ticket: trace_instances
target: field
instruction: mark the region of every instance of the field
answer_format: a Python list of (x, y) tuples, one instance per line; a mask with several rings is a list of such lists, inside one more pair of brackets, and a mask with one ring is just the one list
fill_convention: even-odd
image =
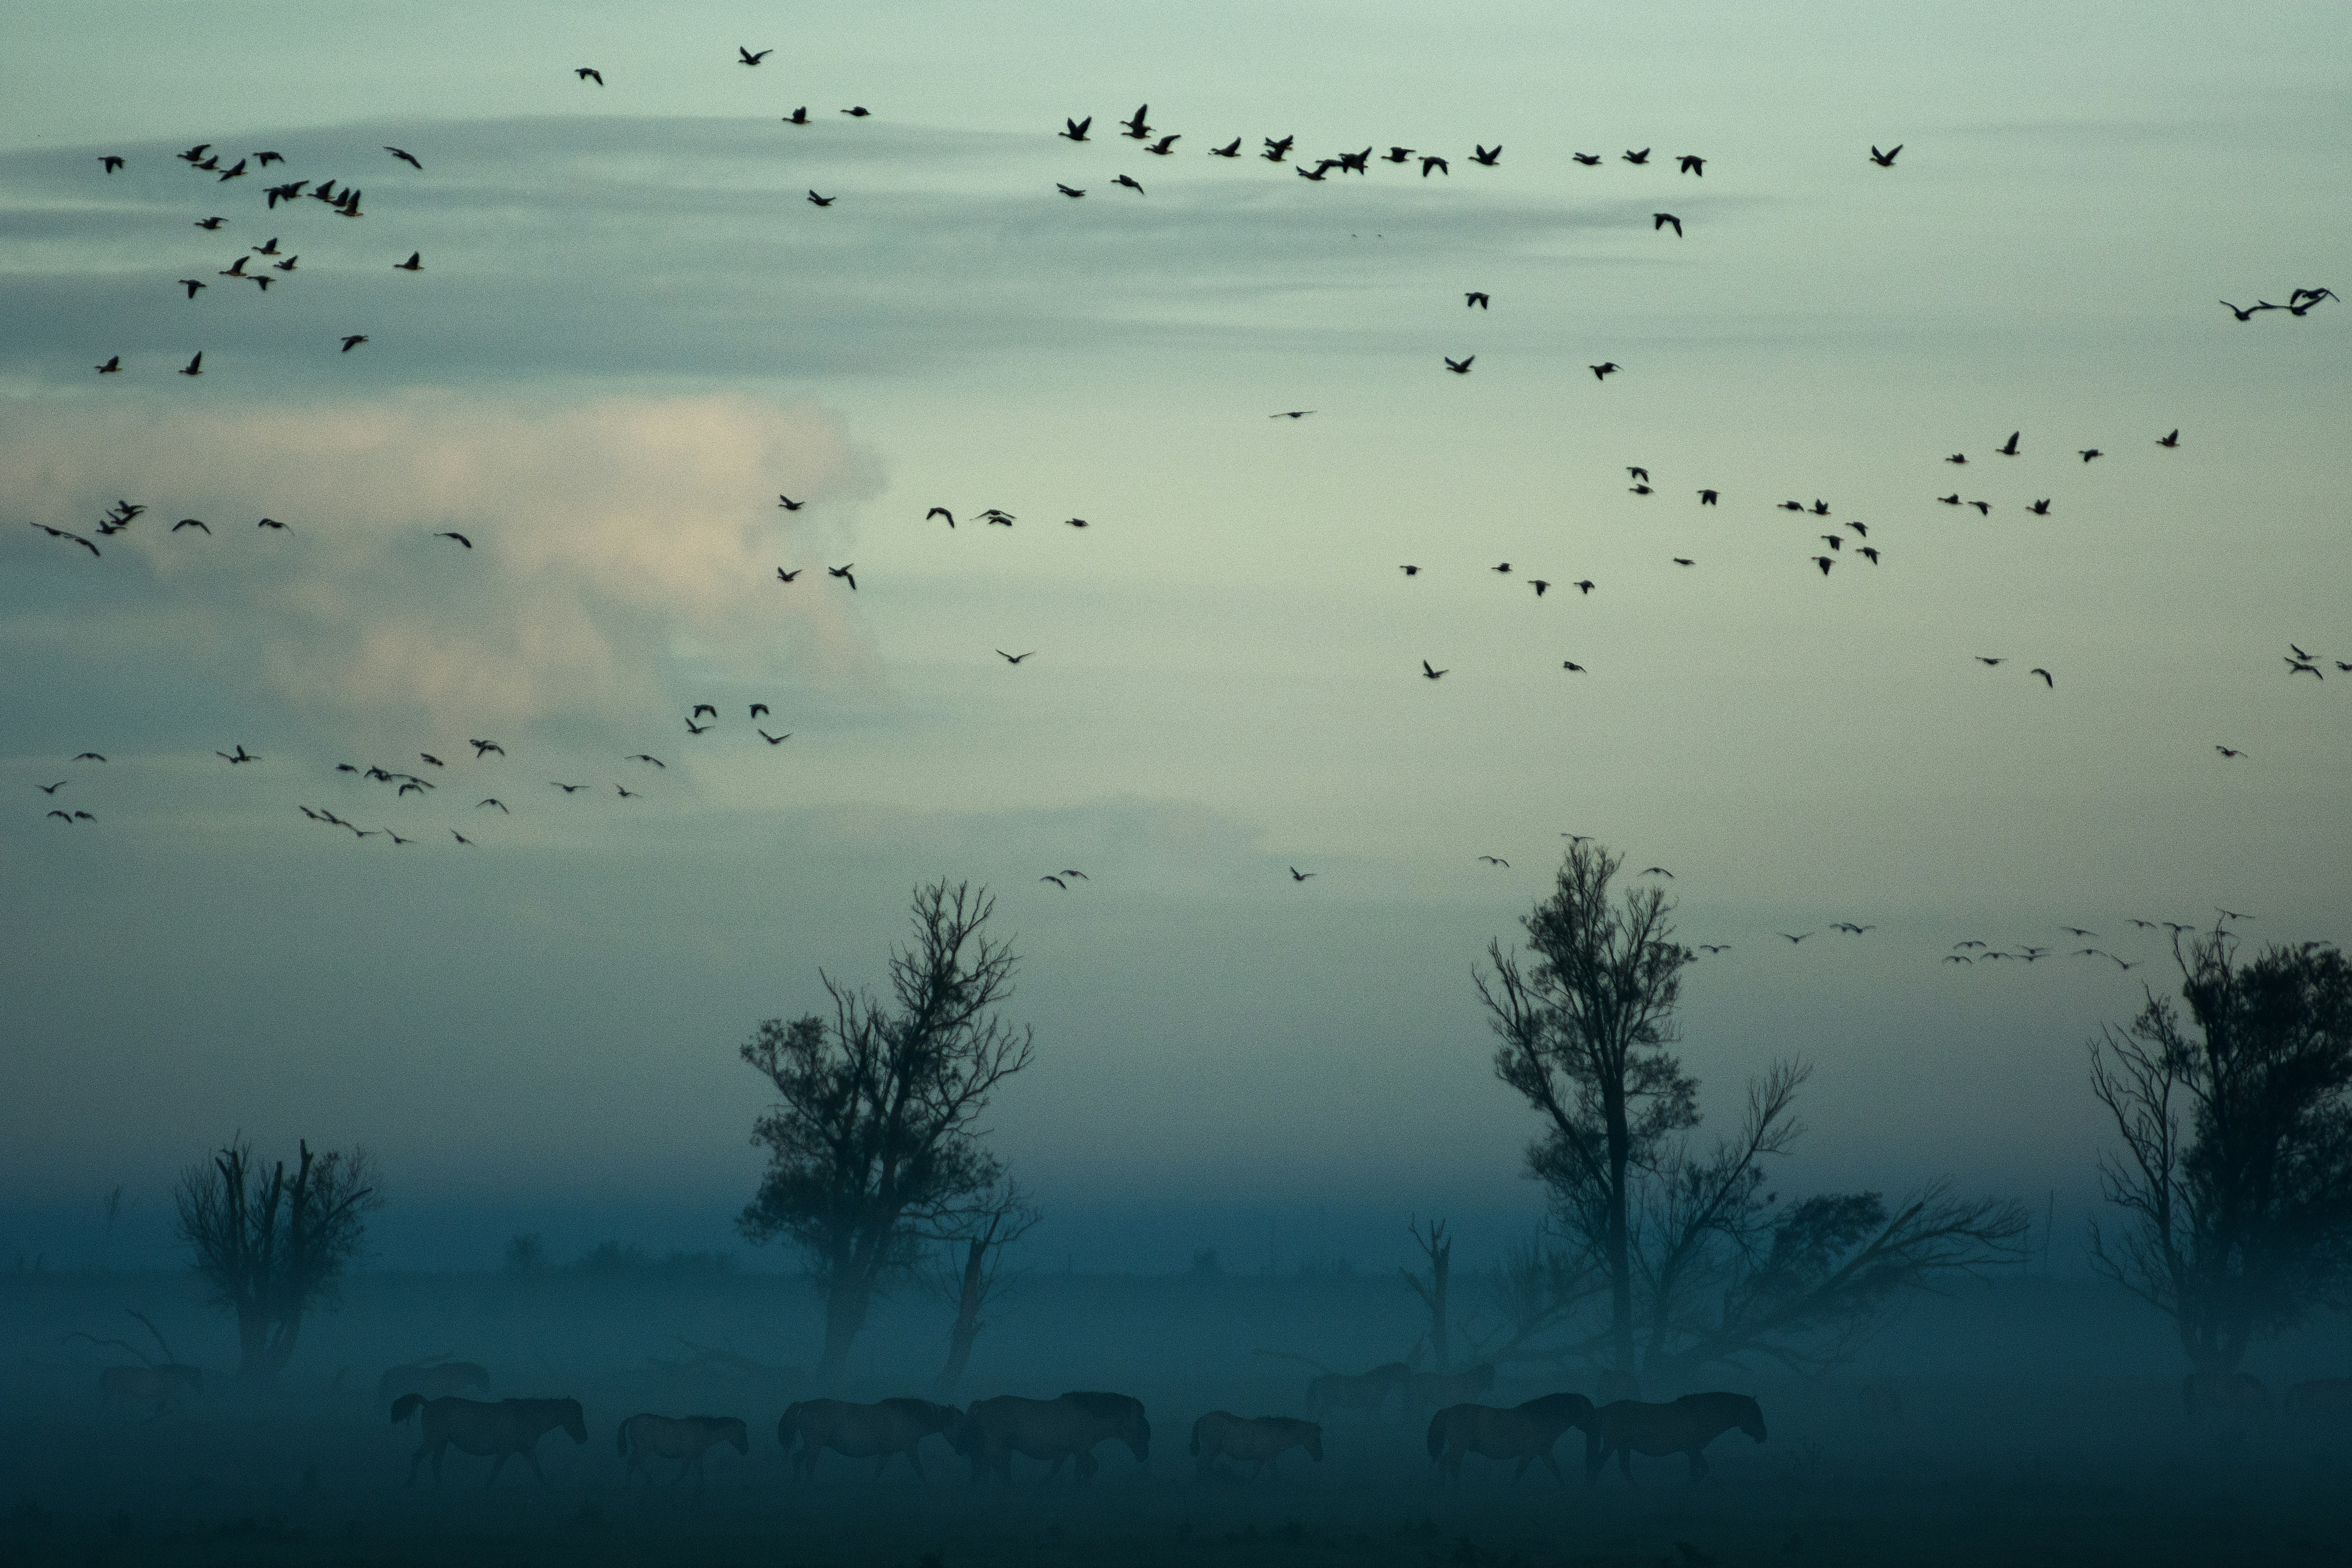
[[(773, 1431), (782, 1405), (808, 1392), (795, 1372), (696, 1369), (679, 1336), (768, 1362), (779, 1320), (801, 1327), (806, 1299), (775, 1277), (517, 1285), (486, 1277), (362, 1277), (278, 1394), (256, 1399), (220, 1390), (162, 1420), (98, 1404), (93, 1366), (58, 1338), (141, 1299), (174, 1338), (225, 1340), (180, 1279), (74, 1275), (12, 1283), (0, 1297), (12, 1352), (0, 1396), (0, 1563), (587, 1563), (1013, 1565), (1504, 1564), (2326, 1563), (2352, 1556), (2352, 1427), (2186, 1418), (2161, 1336), (2090, 1286), (2010, 1281), (1912, 1313), (1864, 1363), (1837, 1378), (1726, 1377), (1761, 1399), (1771, 1430), (1760, 1447), (1735, 1431), (1711, 1448), (1712, 1477), (1694, 1487), (1675, 1459), (1638, 1461), (1632, 1489), (1613, 1473), (1588, 1488), (1576, 1433), (1560, 1445), (1570, 1485), (1473, 1458), (1458, 1489), (1439, 1487), (1413, 1420), (1331, 1426), (1323, 1465), (1293, 1453), (1273, 1480), (1198, 1479), (1184, 1446), (1192, 1415), (1220, 1405), (1250, 1414), (1297, 1410), (1303, 1369), (1248, 1352), (1265, 1345), (1375, 1352), (1412, 1332), (1401, 1287), (1377, 1278), (1186, 1281), (1044, 1277), (1010, 1303), (964, 1394), (1117, 1386), (1146, 1399), (1156, 1427), (1148, 1467), (1107, 1446), (1099, 1481), (1085, 1492), (1022, 1461), (1012, 1491), (970, 1485), (964, 1466), (934, 1439), (925, 1449), (929, 1482), (830, 1456), (814, 1483), (791, 1483)], [(393, 1429), (372, 1404), (373, 1372), (385, 1361), (447, 1347), (503, 1363), (494, 1393), (575, 1394), (589, 1409), (589, 1445), (553, 1433), (541, 1445), (546, 1485), (515, 1466), (486, 1490), (487, 1461), (451, 1454), (445, 1483), (403, 1486), (415, 1428)], [(752, 1425), (751, 1454), (715, 1451), (707, 1484), (627, 1488), (612, 1438), (618, 1416), (641, 1409), (741, 1414)], [(928, 1390), (924, 1377), (890, 1378), (890, 1360), (931, 1354), (929, 1317), (912, 1303), (876, 1328), (874, 1354), (851, 1397)], [(1580, 1380), (1520, 1367), (1505, 1373), (1497, 1404)], [(1900, 1417), (1865, 1419), (1858, 1396), (1864, 1380), (1896, 1389)], [(420, 1346), (405, 1325), (430, 1317), (450, 1342)], [(2033, 1348), (2000, 1367), (1987, 1352), (2004, 1342)], [(2305, 1357), (2341, 1356), (2337, 1341), (2295, 1346)], [(2142, 1358), (2146, 1375), (2116, 1377), (2116, 1365)]]

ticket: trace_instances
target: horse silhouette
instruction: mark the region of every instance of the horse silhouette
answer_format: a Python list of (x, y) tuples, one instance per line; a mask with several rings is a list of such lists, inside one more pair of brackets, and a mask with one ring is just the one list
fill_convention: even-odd
[(1587, 1433), (1587, 1482), (1594, 1484), (1611, 1455), (1614, 1455), (1628, 1483), (1632, 1482), (1631, 1458), (1636, 1452), (1654, 1458), (1677, 1453), (1685, 1454), (1694, 1484), (1709, 1473), (1702, 1450), (1725, 1431), (1737, 1427), (1760, 1445), (1767, 1437), (1766, 1425), (1757, 1400), (1746, 1394), (1718, 1392), (1684, 1395), (1669, 1404), (1648, 1404), (1629, 1400), (1612, 1403), (1594, 1410)]
[(1189, 1450), (1197, 1460), (1197, 1474), (1205, 1480), (1213, 1474), (1216, 1459), (1223, 1458), (1253, 1464), (1252, 1478), (1273, 1473), (1279, 1456), (1294, 1447), (1306, 1451), (1316, 1463), (1323, 1460), (1322, 1427), (1314, 1422), (1282, 1416), (1244, 1418), (1223, 1411), (1213, 1411), (1195, 1420)]
[(521, 1453), (543, 1485), (547, 1481), (534, 1452), (537, 1441), (548, 1431), (560, 1426), (583, 1446), (587, 1440), (583, 1407), (577, 1399), (509, 1399), (486, 1404), (451, 1395), (430, 1399), (413, 1393), (401, 1395), (391, 1407), (391, 1424), (404, 1425), (410, 1415), (421, 1411), (421, 1445), (413, 1457), (408, 1484), (414, 1485), (418, 1467), (430, 1456), (436, 1486), (440, 1481), (443, 1458), (448, 1446), (476, 1456), (496, 1456), (485, 1486), (493, 1484), (509, 1458)]

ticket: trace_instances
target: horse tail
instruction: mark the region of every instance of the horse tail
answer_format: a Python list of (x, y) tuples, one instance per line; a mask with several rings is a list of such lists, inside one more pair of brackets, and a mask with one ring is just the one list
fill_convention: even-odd
[(1433, 1416), (1427, 1434), (1427, 1448), (1430, 1458), (1433, 1460), (1442, 1458), (1446, 1446), (1446, 1412), (1442, 1410)]
[(425, 1402), (423, 1395), (413, 1392), (402, 1395), (394, 1402), (391, 1407), (390, 1418), (393, 1425), (404, 1425), (411, 1414), (419, 1409)]

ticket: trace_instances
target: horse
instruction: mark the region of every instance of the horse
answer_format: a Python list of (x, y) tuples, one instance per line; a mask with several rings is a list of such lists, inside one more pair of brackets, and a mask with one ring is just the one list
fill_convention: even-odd
[(2332, 1378), (2304, 1381), (2289, 1386), (2284, 1394), (2284, 1410), (2290, 1415), (2352, 1415), (2352, 1378)]
[(488, 1394), (490, 1376), (486, 1367), (471, 1362), (450, 1361), (445, 1357), (392, 1367), (380, 1375), (375, 1402), (384, 1407), (404, 1394), (415, 1394), (426, 1400), (462, 1394), (470, 1387)]
[(1401, 1361), (1380, 1365), (1361, 1374), (1328, 1373), (1314, 1377), (1307, 1385), (1305, 1405), (1307, 1417), (1342, 1414), (1368, 1418), (1378, 1415), (1391, 1390), (1403, 1385), (1412, 1375), (1410, 1366)]
[(1013, 1453), (1054, 1461), (1047, 1480), (1058, 1475), (1064, 1461), (1074, 1458), (1077, 1484), (1089, 1484), (1099, 1468), (1091, 1450), (1104, 1440), (1124, 1441), (1139, 1464), (1148, 1462), (1150, 1430), (1141, 1402), (1119, 1394), (1075, 1391), (1044, 1402), (1009, 1395), (974, 1402), (954, 1432), (953, 1446), (971, 1459), (975, 1483), (992, 1471), (1011, 1487)]
[(876, 1478), (881, 1476), (893, 1456), (903, 1453), (919, 1479), (926, 1479), (918, 1451), (921, 1439), (934, 1433), (948, 1434), (963, 1417), (956, 1407), (917, 1398), (890, 1398), (873, 1405), (852, 1404), (831, 1398), (796, 1403), (787, 1408), (777, 1426), (778, 1440), (787, 1452), (793, 1478), (812, 1477), (816, 1458), (827, 1447), (852, 1458), (877, 1457)]
[(157, 1364), (109, 1366), (100, 1371), (99, 1384), (104, 1405), (110, 1405), (119, 1398), (155, 1404), (151, 1420), (163, 1418), (173, 1403), (183, 1396), (203, 1393), (202, 1368), (182, 1363)]
[(2184, 1412), (2192, 1416), (2205, 1411), (2243, 1415), (2266, 1414), (2269, 1408), (2269, 1392), (2261, 1380), (2242, 1372), (2191, 1373), (2183, 1379), (2182, 1391)]
[(1481, 1398), (1491, 1391), (1497, 1373), (1492, 1363), (1483, 1363), (1475, 1367), (1454, 1373), (1409, 1373), (1405, 1383), (1407, 1408), (1417, 1411), (1470, 1402)]
[(617, 1433), (617, 1455), (629, 1459), (624, 1483), (643, 1470), (650, 1486), (653, 1480), (649, 1460), (654, 1455), (682, 1461), (674, 1483), (681, 1483), (689, 1470), (702, 1480), (705, 1451), (721, 1442), (730, 1443), (740, 1454), (748, 1454), (748, 1431), (740, 1418), (698, 1415), (676, 1418), (641, 1413), (623, 1420)]
[(391, 1423), (398, 1426), (421, 1409), (421, 1445), (413, 1457), (408, 1484), (415, 1485), (418, 1467), (430, 1455), (436, 1483), (439, 1485), (444, 1453), (452, 1445), (467, 1454), (496, 1457), (486, 1485), (494, 1483), (509, 1457), (521, 1453), (543, 1485), (547, 1480), (535, 1456), (535, 1444), (548, 1431), (561, 1426), (581, 1446), (587, 1441), (583, 1406), (577, 1399), (509, 1399), (486, 1404), (452, 1395), (428, 1399), (413, 1393), (401, 1395), (391, 1406)]
[(1518, 1460), (1511, 1479), (1516, 1485), (1532, 1462), (1539, 1459), (1562, 1485), (1567, 1484), (1552, 1452), (1558, 1439), (1571, 1426), (1590, 1431), (1594, 1411), (1591, 1402), (1580, 1393), (1559, 1393), (1538, 1397), (1506, 1410), (1467, 1402), (1438, 1410), (1427, 1432), (1427, 1450), (1439, 1468), (1441, 1479), (1459, 1484), (1464, 1456), (1475, 1452), (1490, 1458)]
[(1737, 1427), (1759, 1444), (1767, 1440), (1766, 1426), (1758, 1402), (1748, 1394), (1717, 1392), (1685, 1395), (1666, 1405), (1622, 1400), (1597, 1408), (1589, 1426), (1586, 1465), (1588, 1483), (1592, 1485), (1612, 1453), (1630, 1485), (1632, 1481), (1630, 1460), (1635, 1451), (1654, 1458), (1679, 1452), (1685, 1455), (1694, 1485), (1709, 1472), (1702, 1449), (1724, 1431)]
[(1294, 1447), (1305, 1450), (1317, 1464), (1323, 1460), (1322, 1428), (1318, 1423), (1276, 1415), (1247, 1419), (1222, 1411), (1213, 1411), (1195, 1420), (1189, 1451), (1196, 1458), (1198, 1476), (1206, 1480), (1213, 1473), (1219, 1457), (1254, 1463), (1253, 1477), (1273, 1474), (1279, 1456)]

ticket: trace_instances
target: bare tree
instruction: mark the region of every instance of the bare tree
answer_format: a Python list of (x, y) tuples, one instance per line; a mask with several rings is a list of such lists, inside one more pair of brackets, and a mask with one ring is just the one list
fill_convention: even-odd
[(1005, 1250), (1041, 1223), (1044, 1215), (1008, 1175), (928, 1238), (942, 1244), (948, 1255), (934, 1281), (936, 1291), (954, 1307), (947, 1361), (936, 1382), (942, 1394), (953, 1393), (964, 1373), (979, 1332), (986, 1326), (981, 1313), (1006, 1282), (1003, 1275)]
[(1002, 1181), (1002, 1167), (980, 1142), (977, 1122), (999, 1082), (1031, 1064), (1032, 1031), (1003, 1025), (992, 1010), (1011, 994), (1015, 956), (982, 931), (994, 907), (986, 891), (942, 880), (917, 889), (913, 900), (914, 943), (890, 955), (891, 1004), (820, 973), (834, 1016), (766, 1020), (740, 1054), (773, 1086), (779, 1100), (756, 1123), (751, 1140), (769, 1151), (770, 1165), (756, 1195), (739, 1218), (740, 1231), (756, 1244), (782, 1236), (803, 1248), (826, 1301), (822, 1376), (834, 1376), (845, 1363), (877, 1292), (913, 1265), (923, 1230), (950, 1223)]
[(1399, 1271), (1427, 1309), (1432, 1323), (1424, 1340), (1433, 1351), (1436, 1373), (1444, 1374), (1450, 1371), (1452, 1336), (1448, 1323), (1452, 1243), (1446, 1233), (1446, 1221), (1435, 1218), (1424, 1228), (1416, 1220), (1409, 1222), (1409, 1230), (1427, 1262), (1426, 1278), (1408, 1268)]
[[(1524, 921), (1535, 958), (1528, 964), (1493, 942), (1478, 990), (1502, 1044), (1494, 1068), (1549, 1122), (1527, 1152), (1528, 1173), (1550, 1187), (1555, 1225), (1568, 1243), (1554, 1322), (1566, 1336), (1537, 1352), (1599, 1360), (1615, 1378), (1683, 1377), (1708, 1363), (1759, 1357), (1810, 1370), (1843, 1358), (1899, 1294), (2011, 1256), (2028, 1228), (2014, 1202), (1957, 1198), (1934, 1183), (1891, 1209), (1879, 1193), (1825, 1194), (1784, 1204), (1768, 1174), (1803, 1133), (1791, 1108), (1811, 1069), (1799, 1060), (1777, 1064), (1750, 1083), (1739, 1131), (1700, 1152), (1684, 1135), (1698, 1124), (1697, 1084), (1670, 1052), (1680, 973), (1693, 955), (1673, 939), (1670, 903), (1658, 889), (1632, 889), (1612, 904), (1607, 886), (1622, 862), (1601, 847), (1580, 842), (1571, 847), (1553, 894)], [(1583, 1325), (1584, 1270), (1607, 1283), (1606, 1322)]]
[(296, 1169), (289, 1174), (282, 1160), (264, 1170), (241, 1137), (183, 1173), (175, 1192), (180, 1235), (194, 1251), (195, 1270), (236, 1318), (240, 1354), (237, 1377), (249, 1384), (268, 1385), (295, 1351), (307, 1313), (331, 1301), (341, 1277), (360, 1249), (366, 1213), (382, 1205), (372, 1163), (363, 1152), (314, 1153), (302, 1142)]
[(2238, 964), (2235, 938), (2220, 925), (2210, 933), (2174, 937), (2189, 1018), (2154, 991), (2128, 1026), (2108, 1028), (2090, 1044), (2093, 1090), (2114, 1119), (2124, 1147), (2098, 1162), (2104, 1196), (2126, 1216), (2112, 1234), (2092, 1220), (2089, 1246), (2095, 1267), (2169, 1316), (2195, 1371), (2231, 1373), (2254, 1341), (2294, 1326), (2314, 1307), (2342, 1309), (2352, 1275), (2352, 965), (2328, 943), (2269, 948), (2251, 963)]

